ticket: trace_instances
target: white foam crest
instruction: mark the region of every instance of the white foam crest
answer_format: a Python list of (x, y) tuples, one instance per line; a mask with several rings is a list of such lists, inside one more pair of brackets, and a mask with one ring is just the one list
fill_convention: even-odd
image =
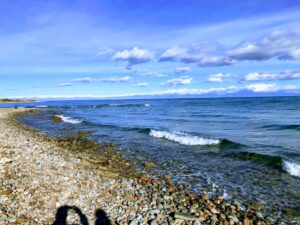
[(48, 108), (48, 106), (46, 105), (40, 105), (36, 106), (36, 108)]
[(283, 163), (283, 167), (285, 171), (289, 173), (289, 174), (293, 176), (300, 177), (300, 165), (292, 162), (288, 161), (285, 160)]
[(162, 131), (151, 129), (150, 133), (149, 134), (150, 136), (158, 138), (163, 138), (174, 141), (181, 144), (186, 145), (216, 145), (220, 143), (220, 140), (216, 139), (212, 139), (199, 137), (197, 136), (193, 136), (180, 132), (172, 132)]
[(144, 104), (145, 107), (150, 107), (152, 105), (148, 104)]
[(78, 124), (82, 122), (82, 120), (72, 118), (67, 116), (61, 115), (55, 115), (60, 118), (64, 121), (64, 122), (74, 124)]

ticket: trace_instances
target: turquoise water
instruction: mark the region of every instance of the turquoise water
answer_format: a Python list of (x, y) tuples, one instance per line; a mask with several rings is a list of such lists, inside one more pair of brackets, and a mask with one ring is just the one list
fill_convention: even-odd
[[(154, 173), (170, 174), (179, 182), (187, 184), (194, 190), (202, 189), (212, 194), (221, 194), (227, 198), (236, 198), (246, 202), (254, 201), (264, 203), (268, 211), (275, 215), (282, 209), (288, 207), (293, 208), (300, 205), (300, 97), (272, 97), (268, 98), (228, 98), (206, 99), (132, 100), (97, 101), (93, 100), (79, 101), (59, 101), (17, 104), (24, 107), (39, 106), (47, 106), (47, 110), (43, 111), (41, 116), (27, 116), (20, 119), (25, 123), (47, 134), (58, 136), (65, 136), (66, 130), (77, 131), (92, 131), (90, 138), (102, 142), (112, 142), (120, 144), (120, 151), (126, 156), (140, 163), (144, 161), (153, 161), (156, 165)], [(51, 115), (59, 115), (65, 123), (54, 124), (50, 118)], [(1, 106), (14, 106), (14, 103)]]

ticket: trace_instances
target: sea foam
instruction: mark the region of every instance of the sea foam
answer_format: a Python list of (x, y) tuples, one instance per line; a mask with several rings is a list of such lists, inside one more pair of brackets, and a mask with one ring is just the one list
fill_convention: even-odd
[(64, 122), (74, 124), (78, 124), (82, 122), (82, 120), (72, 118), (67, 116), (61, 115), (55, 115), (60, 118), (64, 121)]
[(181, 144), (186, 145), (215, 145), (220, 144), (221, 140), (217, 139), (202, 138), (202, 137), (188, 135), (188, 134), (180, 132), (174, 132), (162, 131), (151, 129), (150, 133), (149, 134), (150, 136), (158, 138), (163, 138), (174, 141)]
[(285, 160), (283, 163), (283, 167), (285, 171), (289, 173), (289, 174), (293, 176), (300, 177), (300, 165), (292, 162), (288, 161)]

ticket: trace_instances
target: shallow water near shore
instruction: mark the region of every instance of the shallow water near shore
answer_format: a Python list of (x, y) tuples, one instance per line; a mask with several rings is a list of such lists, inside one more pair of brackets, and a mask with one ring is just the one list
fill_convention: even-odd
[[(89, 138), (103, 142), (112, 142), (120, 144), (120, 151), (127, 157), (138, 162), (151, 161), (155, 163), (154, 173), (170, 174), (178, 181), (189, 185), (194, 190), (202, 189), (212, 194), (220, 194), (228, 198), (239, 199), (244, 202), (260, 202), (267, 207), (268, 212), (279, 213), (281, 209), (294, 208), (300, 205), (300, 97), (274, 97), (270, 98), (242, 98), (196, 99), (149, 100), (75, 101), (58, 101), (17, 104), (23, 107), (48, 107), (41, 114), (24, 116), (20, 121), (49, 135), (64, 136), (66, 132), (93, 131)], [(64, 122), (55, 124), (50, 118), (54, 115), (58, 116)], [(15, 106), (16, 104), (5, 104), (0, 107)]]

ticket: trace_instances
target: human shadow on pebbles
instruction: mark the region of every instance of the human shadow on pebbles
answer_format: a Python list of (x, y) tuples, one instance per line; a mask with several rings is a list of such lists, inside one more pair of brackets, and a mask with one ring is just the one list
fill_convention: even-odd
[[(83, 225), (89, 225), (88, 219), (87, 218), (78, 207), (74, 206), (68, 206), (67, 205), (59, 207), (56, 213), (56, 217), (54, 223), (51, 225), (68, 225), (67, 220), (68, 213), (71, 209), (72, 210), (79, 216), (80, 222)], [(109, 219), (108, 218), (106, 214), (102, 209), (98, 209), (96, 212), (96, 218), (95, 225), (110, 225)]]

